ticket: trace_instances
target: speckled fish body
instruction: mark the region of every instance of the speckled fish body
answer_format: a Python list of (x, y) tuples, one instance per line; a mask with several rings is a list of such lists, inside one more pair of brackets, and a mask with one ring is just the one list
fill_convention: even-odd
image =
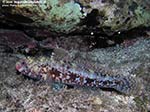
[(137, 84), (136, 80), (132, 77), (131, 76), (115, 75), (111, 75), (104, 73), (95, 71), (93, 72), (88, 72), (82, 68), (78, 69), (77, 67), (72, 66), (69, 64), (67, 64), (64, 62), (61, 64), (57, 62), (52, 59), (47, 59), (43, 57), (38, 57), (34, 58), (32, 57), (28, 57), (26, 58), (21, 60), (16, 64), (16, 68), (20, 73), (24, 75), (32, 78), (35, 79), (47, 81), (49, 82), (50, 81), (60, 82), (66, 84), (72, 85), (87, 86), (100, 88), (113, 89), (120, 92), (124, 94), (129, 94), (136, 90), (137, 88)]

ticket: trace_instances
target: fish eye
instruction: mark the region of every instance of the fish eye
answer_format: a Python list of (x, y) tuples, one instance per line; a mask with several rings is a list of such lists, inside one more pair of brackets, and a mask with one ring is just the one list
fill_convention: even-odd
[(22, 64), (24, 65), (25, 63), (23, 60)]

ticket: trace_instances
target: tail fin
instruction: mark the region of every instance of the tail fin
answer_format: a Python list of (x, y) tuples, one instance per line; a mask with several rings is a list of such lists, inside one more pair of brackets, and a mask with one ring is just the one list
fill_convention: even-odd
[(134, 94), (138, 94), (141, 90), (141, 88), (142, 84), (141, 84), (139, 79), (131, 76), (121, 76), (119, 80), (121, 82), (117, 84), (113, 87), (113, 88), (118, 91), (124, 94), (129, 95)]

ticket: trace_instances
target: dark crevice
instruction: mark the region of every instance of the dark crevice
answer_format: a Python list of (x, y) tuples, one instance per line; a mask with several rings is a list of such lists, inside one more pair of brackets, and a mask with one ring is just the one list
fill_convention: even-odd
[[(23, 31), (25, 34), (31, 38), (33, 38), (38, 41), (41, 41), (49, 37), (56, 39), (54, 38), (56, 37), (60, 37), (62, 36), (68, 38), (71, 36), (78, 36), (82, 38), (83, 36), (87, 36), (86, 40), (84, 37), (84, 42), (89, 43), (89, 46), (93, 45), (91, 49), (100, 48), (104, 48), (114, 46), (118, 44), (121, 44), (124, 40), (129, 39), (127, 40), (135, 39), (138, 37), (142, 36), (146, 36), (146, 30), (149, 30), (150, 32), (150, 27), (143, 27), (135, 28), (131, 30), (120, 32), (112, 33), (107, 31), (111, 31), (110, 27), (104, 28), (106, 30), (104, 30), (100, 28), (96, 27), (99, 23), (96, 18), (98, 14), (98, 10), (97, 9), (93, 9), (90, 14), (88, 14), (86, 19), (83, 20), (83, 25), (84, 23), (87, 27), (81, 31), (77, 32), (78, 31), (74, 31), (68, 34), (63, 33), (59, 33), (52, 31), (46, 31), (49, 32), (51, 36), (45, 37), (42, 38), (42, 33), (40, 37), (38, 37), (36, 36), (36, 32), (41, 30), (42, 32), (44, 28), (38, 28), (30, 26), (23, 25), (19, 23), (13, 21), (7, 20), (9, 19), (3, 20), (6, 22), (2, 22), (4, 21), (0, 19), (1, 20), (0, 24), (0, 28), (3, 29), (7, 29)], [(131, 18), (127, 18), (126, 23), (129, 19)], [(91, 32), (93, 33), (91, 36)], [(107, 35), (110, 34), (112, 35)], [(106, 33), (107, 32), (109, 33)]]
[(88, 26), (97, 26), (99, 24), (99, 20), (98, 22), (97, 18), (99, 14), (99, 13), (98, 9), (94, 9), (91, 11), (92, 12), (88, 14), (86, 18), (82, 21), (82, 24)]
[(10, 18), (12, 19), (10, 20), (15, 20), (15, 22), (22, 23), (30, 23), (35, 22), (33, 20), (27, 17), (17, 14), (13, 14), (5, 13), (5, 15), (4, 13), (5, 17), (9, 19)]
[(146, 34), (147, 36), (146, 31), (150, 31), (150, 27), (138, 27), (140, 28), (135, 28), (127, 31), (121, 32), (118, 34), (118, 32), (117, 32), (113, 35), (109, 37), (108, 38), (112, 39), (118, 43), (121, 43), (118, 41), (122, 41), (127, 39), (131, 40), (129, 39), (135, 39), (142, 36), (146, 36)]

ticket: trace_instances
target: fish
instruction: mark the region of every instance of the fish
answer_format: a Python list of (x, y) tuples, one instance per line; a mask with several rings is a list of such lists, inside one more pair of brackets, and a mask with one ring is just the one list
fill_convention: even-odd
[[(16, 63), (16, 69), (19, 73), (32, 79), (40, 80), (48, 82), (56, 82), (65, 84), (69, 85), (78, 86), (84, 87), (82, 86), (90, 87), (94, 87), (102, 89), (108, 89), (116, 91), (120, 93), (128, 95), (133, 93), (137, 93), (138, 88), (139, 89), (138, 85), (139, 85), (137, 80), (135, 77), (116, 74), (109, 74), (106, 72), (105, 72), (98, 70), (89, 70), (89, 68), (84, 67), (82, 67), (86, 65), (82, 63), (81, 64), (79, 60), (78, 63), (74, 63), (73, 61), (67, 62), (62, 60), (56, 61), (56, 60), (52, 58), (48, 58), (44, 56), (39, 56), (35, 57), (29, 56), (25, 58), (20, 60)], [(97, 67), (98, 69), (98, 64)]]

